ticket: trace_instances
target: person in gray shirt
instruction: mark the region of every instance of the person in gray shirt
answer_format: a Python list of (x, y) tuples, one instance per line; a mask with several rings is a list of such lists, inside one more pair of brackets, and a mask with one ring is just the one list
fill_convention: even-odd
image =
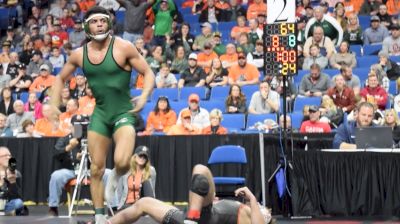
[[(340, 73), (344, 78), (346, 86), (347, 86), (353, 89), (354, 95), (359, 95), (361, 83), (359, 78), (357, 75), (353, 74), (351, 66), (343, 65), (340, 70)], [(335, 75), (332, 79), (333, 82), (334, 80), (337, 75)]]
[(310, 68), (310, 74), (305, 75), (302, 79), (300, 84), (299, 91), (299, 95), (307, 97), (312, 97), (314, 96), (319, 97), (326, 93), (327, 89), (331, 86), (331, 82), (329, 76), (323, 73), (321, 75), (321, 69), (319, 65), (317, 64), (312, 64)]
[(86, 36), (82, 26), (82, 20), (80, 19), (75, 19), (75, 21), (74, 30), (70, 33), (69, 34), (69, 41), (71, 44), (73, 49), (80, 47), (86, 38)]
[(388, 29), (384, 26), (380, 24), (380, 20), (378, 16), (372, 16), (370, 20), (371, 22), (371, 26), (364, 31), (363, 35), (363, 39), (364, 45), (378, 44), (382, 43), (385, 37), (389, 36), (389, 34)]
[(45, 60), (41, 57), (43, 57), (42, 52), (38, 50), (33, 50), (32, 53), (32, 57), (30, 63), (28, 64), (27, 71), (27, 75), (30, 75), (33, 79), (39, 76), (40, 70), (41, 69), (39, 69), (42, 64), (46, 64), (48, 65), (50, 69), (48, 70), (52, 71), (53, 70), (53, 66), (52, 65), (48, 60)]
[(3, 74), (3, 66), (4, 65), (0, 64), (0, 91), (4, 88), (8, 86), (9, 86), (9, 82), (11, 81), (11, 76), (8, 74)]
[(149, 7), (151, 7), (155, 0), (147, 0), (147, 2), (142, 2), (139, 0), (116, 0), (120, 5), (126, 9), (125, 13), (124, 24), (124, 32), (122, 38), (131, 42), (134, 44), (137, 38), (142, 37), (145, 26), (144, 27), (146, 16), (146, 12)]
[(262, 114), (279, 112), (280, 104), (280, 97), (278, 93), (270, 89), (269, 83), (266, 81), (262, 81), (259, 85), (259, 91), (257, 91), (252, 95), (248, 111), (251, 114)]
[(394, 24), (390, 27), (391, 33), (391, 35), (385, 38), (383, 41), (382, 51), (388, 53), (390, 57), (391, 56), (399, 56), (400, 54), (400, 26), (396, 24)]
[(16, 100), (13, 105), (13, 106), (15, 113), (10, 114), (7, 119), (6, 122), (6, 128), (10, 128), (13, 133), (14, 136), (19, 133), (22, 132), (22, 125), (23, 121), (28, 120), (28, 119), (33, 121), (34, 122), (35, 121), (34, 116), (32, 112), (25, 112), (24, 109), (24, 105), (23, 101), (19, 100)]

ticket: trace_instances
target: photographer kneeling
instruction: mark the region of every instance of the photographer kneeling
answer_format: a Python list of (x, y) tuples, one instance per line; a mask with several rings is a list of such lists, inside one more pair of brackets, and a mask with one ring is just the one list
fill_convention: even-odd
[(22, 174), (16, 169), (16, 160), (12, 157), (10, 152), (7, 147), (0, 147), (0, 206), (0, 210), (4, 209), (5, 215), (23, 215), (25, 214), (23, 202), (20, 195)]

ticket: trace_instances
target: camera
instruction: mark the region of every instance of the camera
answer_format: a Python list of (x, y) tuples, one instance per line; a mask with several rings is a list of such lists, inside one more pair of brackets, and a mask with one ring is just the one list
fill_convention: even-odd
[(9, 159), (8, 165), (9, 171), (13, 173), (15, 172), (17, 167), (17, 163), (16, 159), (12, 157), (12, 158)]
[(81, 115), (74, 115), (71, 120), (72, 126), (73, 124), (74, 130), (73, 137), (79, 139), (87, 139), (87, 131), (90, 120), (89, 116)]

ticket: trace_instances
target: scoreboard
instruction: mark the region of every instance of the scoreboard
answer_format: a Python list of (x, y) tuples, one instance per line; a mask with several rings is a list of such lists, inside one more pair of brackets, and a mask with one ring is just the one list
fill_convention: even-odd
[(274, 75), (292, 76), (297, 74), (298, 69), (297, 64), (297, 39), (296, 31), (297, 27), (295, 23), (275, 23), (271, 24), (264, 24), (264, 37), (265, 70), (265, 74)]

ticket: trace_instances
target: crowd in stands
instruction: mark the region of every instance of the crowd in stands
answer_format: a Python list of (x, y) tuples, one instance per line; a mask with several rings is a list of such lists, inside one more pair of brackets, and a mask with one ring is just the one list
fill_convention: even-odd
[[(270, 131), (282, 124), (280, 116), (284, 107), (289, 113), (287, 119), (293, 131), (308, 132), (332, 132), (344, 121), (351, 119), (357, 103), (365, 101), (373, 103), (376, 108), (376, 123), (384, 124), (386, 116), (385, 110), (393, 108), (396, 113), (400, 112), (400, 96), (397, 91), (400, 86), (400, 24), (398, 18), (400, 10), (400, 2), (392, 0), (325, 0), (321, 1), (309, 0), (296, 1), (296, 15), (299, 75), (290, 78), (284, 89), (282, 77), (264, 70), (263, 51), (263, 25), (266, 21), (268, 5), (262, 0), (232, 0), (228, 1), (206, 0), (80, 0), (74, 1), (57, 0), (53, 1), (24, 1), (23, 5), (7, 4), (0, 10), (15, 10), (15, 15), (4, 28), (1, 40), (2, 48), (0, 56), (0, 129), (3, 136), (64, 136), (68, 133), (71, 117), (76, 114), (91, 115), (96, 103), (81, 69), (77, 71), (65, 85), (62, 95), (61, 117), (57, 118), (49, 116), (47, 104), (55, 77), (64, 65), (72, 50), (83, 45), (87, 41), (82, 19), (87, 9), (97, 4), (109, 9), (111, 15), (112, 33), (134, 44), (150, 66), (156, 76), (155, 86), (159, 91), (140, 114), (146, 122), (139, 135), (164, 134), (225, 134), (236, 130), (231, 129), (230, 123), (224, 123), (224, 117), (242, 114), (247, 122), (241, 128)], [(144, 82), (143, 75), (132, 72), (132, 96), (139, 94)], [(272, 114), (276, 117), (259, 116), (257, 122), (251, 124), (250, 116)], [(183, 95), (184, 89), (190, 89), (194, 94)], [(215, 97), (217, 90), (222, 91), (222, 96)], [(281, 99), (286, 94), (286, 105)]]

